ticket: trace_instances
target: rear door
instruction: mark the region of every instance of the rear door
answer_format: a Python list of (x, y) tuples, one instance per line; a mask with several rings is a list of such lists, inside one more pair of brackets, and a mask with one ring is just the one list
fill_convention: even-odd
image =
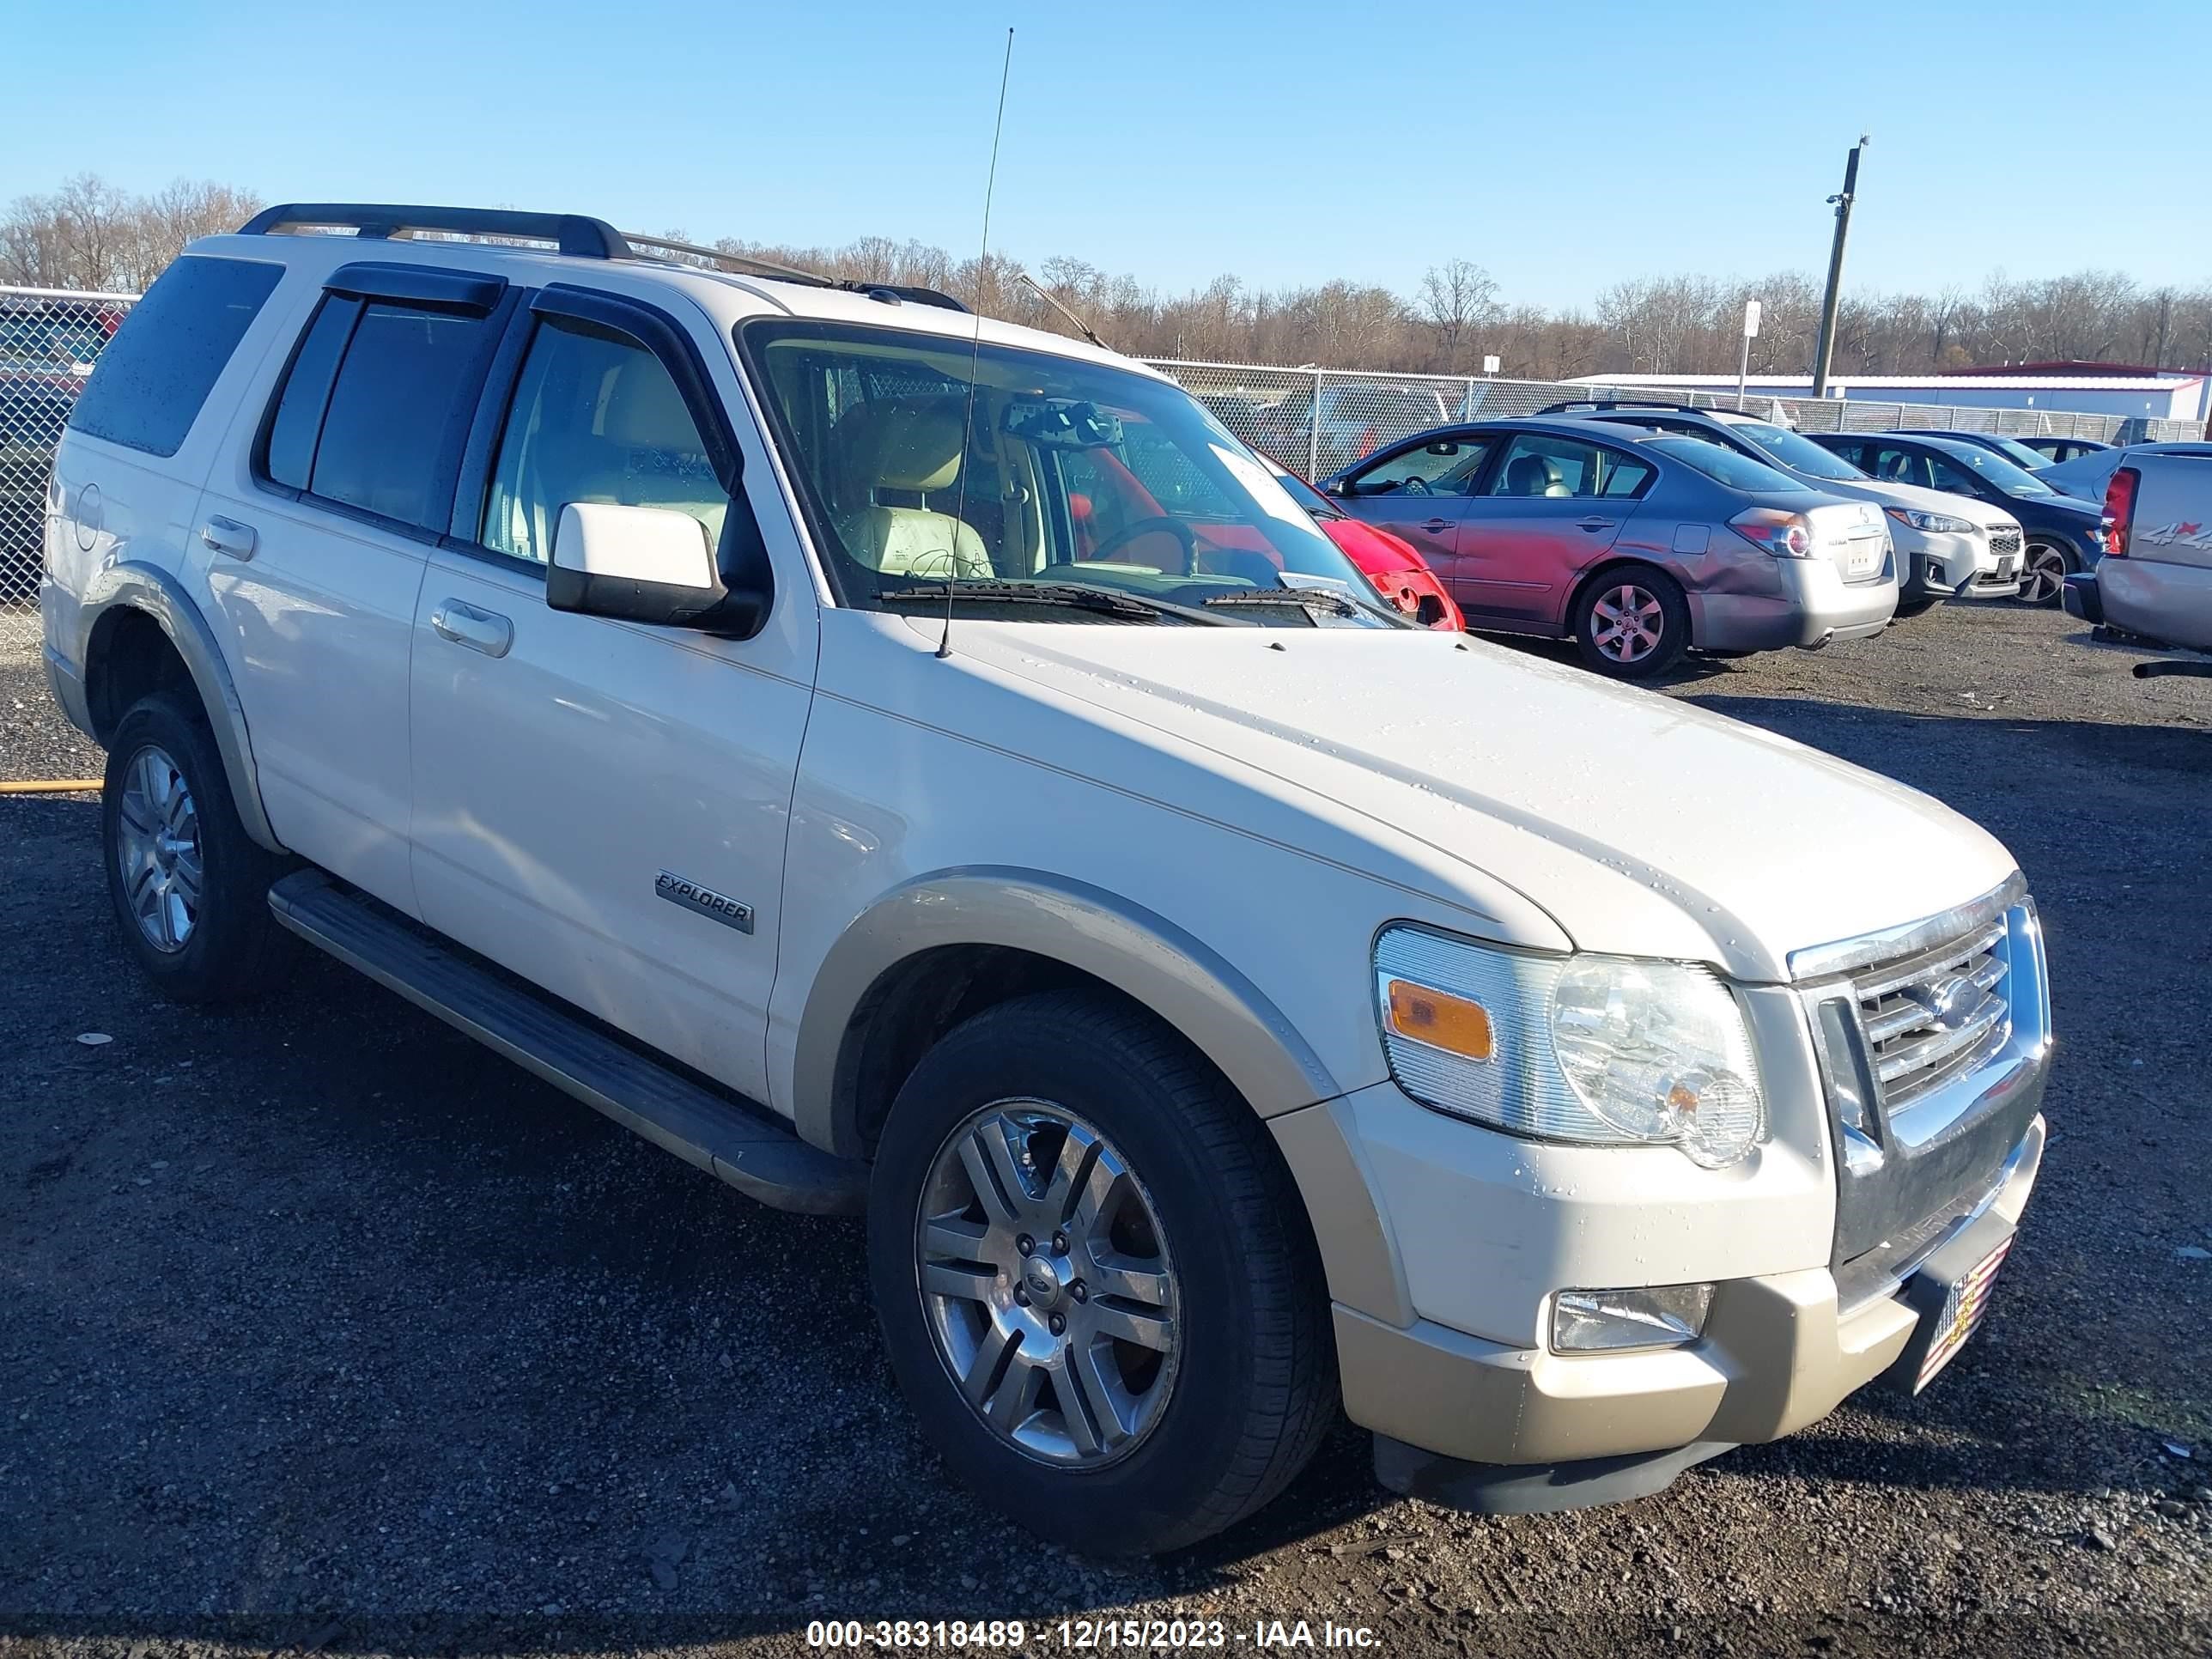
[(209, 592), (252, 738), (264, 805), (276, 835), (292, 850), (410, 914), (419, 913), (408, 872), (409, 762), (408, 672), (414, 614), (427, 557), (449, 517), (463, 442), (512, 299), (505, 279), (447, 269), (369, 263), (342, 267), (323, 286), (269, 402), (240, 416), (247, 432), (209, 482), (199, 511)]
[(1489, 468), (1460, 526), (1452, 580), (1454, 598), (1470, 614), (1518, 624), (1559, 624), (1577, 575), (1609, 552), (1656, 473), (1650, 463), (1606, 444), (1549, 432), (1514, 433)]
[(1442, 439), (1393, 450), (1344, 480), (1332, 494), (1347, 514), (1407, 541), (1449, 588), (1459, 551), (1459, 530), (1472, 506), (1471, 491), (1479, 487), (1492, 442), (1490, 434)]

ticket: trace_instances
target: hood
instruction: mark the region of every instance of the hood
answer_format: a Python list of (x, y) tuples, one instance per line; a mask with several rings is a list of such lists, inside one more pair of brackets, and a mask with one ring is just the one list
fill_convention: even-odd
[(1350, 516), (1321, 520), (1320, 527), (1345, 555), (1364, 573), (1371, 576), (1427, 567), (1415, 550), (1405, 540)]
[[(963, 650), (1001, 672), (1192, 745), (1216, 773), (1251, 784), (1245, 828), (1295, 847), (1312, 840), (1285, 811), (1322, 817), (1376, 848), (1370, 866), (1382, 878), (1459, 906), (1501, 884), (1547, 914), (1581, 950), (1707, 961), (1746, 981), (1785, 980), (1789, 952), (1927, 917), (1990, 890), (2013, 872), (2015, 861), (1989, 834), (1924, 794), (1760, 729), (1504, 647), (1436, 635), (1360, 629), (1224, 629), (1003, 623), (969, 629)], [(1176, 805), (1170, 785), (1146, 790)]]
[(1872, 478), (1822, 483), (1820, 487), (1832, 493), (1875, 502), (1885, 508), (1892, 506), (1953, 516), (1982, 526), (2017, 527), (2014, 517), (2008, 510), (1978, 499), (1905, 483)]

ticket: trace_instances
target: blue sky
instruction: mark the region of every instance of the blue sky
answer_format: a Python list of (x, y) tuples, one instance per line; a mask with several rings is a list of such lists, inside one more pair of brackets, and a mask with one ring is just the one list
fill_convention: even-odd
[(2203, 69), (2212, 58), (2212, 8), (2197, 0), (2056, 4), (1525, 4), (1015, 5), (838, 0), (772, 6), (389, 0), (374, 4), (15, 0), (0, 200), (45, 189), (84, 169), (137, 191), (183, 176), (236, 183), (271, 198), (434, 201), (588, 210), (633, 228), (822, 245), (872, 233), (975, 249), (1005, 27), (1018, 29), (993, 242), (1033, 264), (1063, 252), (1173, 290), (1228, 272), (1268, 288), (1346, 276), (1411, 291), (1428, 264), (1462, 256), (1489, 267), (1510, 301), (1584, 305), (1615, 278), (1682, 271), (1748, 276), (1823, 264), (1843, 155), (1862, 127), (1871, 131), (1849, 267), (1853, 287), (1923, 289), (2106, 265), (2150, 283), (2212, 280), (2212, 176), (2205, 169)]

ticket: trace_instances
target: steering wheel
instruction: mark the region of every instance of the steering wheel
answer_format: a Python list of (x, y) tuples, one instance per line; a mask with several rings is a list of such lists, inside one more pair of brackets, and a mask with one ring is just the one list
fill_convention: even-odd
[(1401, 482), (1398, 490), (1400, 494), (1426, 496), (1433, 494), (1426, 480), (1416, 475), (1410, 475)]
[(1194, 535), (1184, 520), (1164, 515), (1157, 515), (1137, 520), (1107, 536), (1093, 548), (1089, 558), (1093, 562), (1106, 562), (1110, 555), (1139, 536), (1164, 530), (1174, 536), (1180, 544), (1182, 555), (1181, 575), (1196, 574), (1196, 550)]

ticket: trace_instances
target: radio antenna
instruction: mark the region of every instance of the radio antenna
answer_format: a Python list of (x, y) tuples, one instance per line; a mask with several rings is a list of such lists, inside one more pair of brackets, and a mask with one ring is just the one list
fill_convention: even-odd
[(946, 603), (944, 626), (935, 656), (940, 659), (950, 658), (950, 637), (958, 573), (959, 535), (965, 524), (964, 513), (980, 368), (980, 345), (983, 319), (983, 286), (988, 278), (990, 215), (995, 185), (995, 170), (1002, 131), (1014, 30), (1008, 27), (982, 219), (981, 248), (978, 264), (975, 319), (971, 345), (971, 363), (968, 381), (950, 562), (946, 578)]

